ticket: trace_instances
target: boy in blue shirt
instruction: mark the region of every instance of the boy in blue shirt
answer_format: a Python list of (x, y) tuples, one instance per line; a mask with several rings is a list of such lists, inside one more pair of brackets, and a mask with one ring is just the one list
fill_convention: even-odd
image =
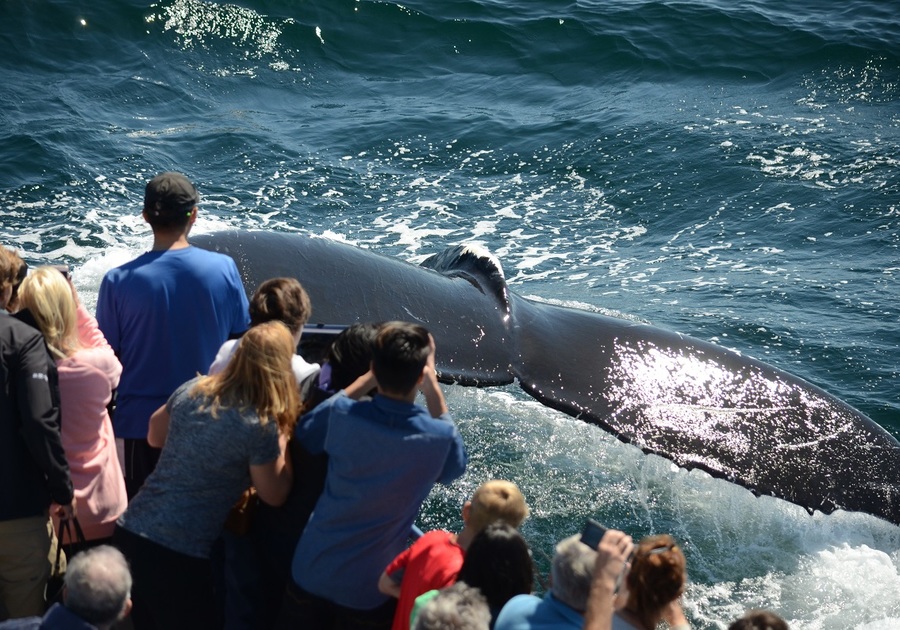
[[(378, 579), (385, 566), (404, 548), (421, 505), (435, 482), (449, 483), (463, 475), (467, 461), (463, 442), (450, 416), (436, 377), (433, 339), (424, 327), (402, 321), (383, 324), (375, 341), (371, 371), (302, 418), (294, 436), (312, 453), (328, 453), (329, 461), (324, 491), (297, 545), (292, 565), (292, 582), (288, 587), (279, 627), (390, 629), (396, 600), (378, 591)], [(370, 400), (353, 400), (375, 387), (378, 393)], [(426, 409), (414, 402), (420, 389), (425, 397)]]

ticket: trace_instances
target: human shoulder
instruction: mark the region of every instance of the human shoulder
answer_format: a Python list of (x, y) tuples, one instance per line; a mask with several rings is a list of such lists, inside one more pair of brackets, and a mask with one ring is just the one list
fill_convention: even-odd
[(612, 619), (612, 630), (639, 630), (636, 627), (617, 613), (614, 613)]
[(460, 439), (458, 430), (451, 414), (446, 413), (436, 418), (432, 417), (428, 411), (423, 407), (416, 405), (418, 411), (416, 418), (420, 430), (431, 434), (453, 439)]
[(454, 538), (454, 534), (446, 530), (436, 529), (424, 533), (414, 544), (417, 544), (421, 542), (426, 542), (432, 544), (438, 544), (448, 542), (452, 542)]
[(96, 630), (96, 626), (93, 625), (84, 620), (66, 607), (65, 605), (57, 603), (52, 606), (44, 616), (41, 628), (47, 628), (73, 630)]
[(182, 255), (190, 257), (205, 259), (211, 261), (216, 261), (224, 263), (229, 262), (235, 265), (233, 258), (226, 254), (206, 249), (192, 245), (179, 250), (172, 250), (175, 251), (182, 252)]
[(29, 617), (10, 619), (6, 621), (0, 622), (0, 630), (37, 630), (41, 628), (42, 618), (34, 616), (36, 617)]
[(44, 337), (39, 330), (11, 315), (4, 311), (0, 317), (0, 336), (2, 336), (2, 344), (15, 353), (22, 357), (26, 357), (30, 360), (45, 359), (49, 369), (53, 363), (44, 341)]
[(533, 609), (539, 606), (544, 600), (536, 595), (526, 593), (517, 595), (511, 598), (504, 607), (504, 610), (508, 605), (512, 609), (526, 610), (527, 609)]
[(14, 315), (4, 311), (0, 311), (0, 330), (8, 335), (13, 336), (18, 339), (28, 339), (36, 337), (42, 337), (40, 331), (34, 326), (27, 323), (20, 318), (19, 314)]
[(193, 245), (176, 251), (191, 267), (209, 270), (215, 269), (225, 273), (228, 278), (243, 289), (236, 263), (232, 257), (226, 254), (212, 251), (197, 247)]
[(302, 384), (306, 380), (316, 374), (320, 371), (320, 365), (317, 363), (311, 363), (298, 354), (292, 356), (292, 368), (298, 384)]
[(170, 396), (166, 405), (170, 412), (174, 405), (181, 403), (186, 401), (193, 405), (198, 406), (202, 403), (202, 396), (198, 395), (192, 395), (192, 390), (202, 377), (198, 376), (178, 386)]
[(512, 630), (531, 627), (527, 621), (544, 601), (540, 598), (531, 594), (521, 594), (513, 597), (504, 605), (497, 616), (496, 622), (494, 626), (495, 630)]
[(417, 556), (423, 554), (431, 554), (436, 549), (454, 546), (454, 535), (446, 530), (431, 530), (426, 532), (412, 543), (409, 548), (410, 555)]
[(158, 259), (164, 252), (156, 251), (151, 250), (143, 253), (132, 259), (116, 266), (108, 270), (104, 275), (103, 281), (104, 283), (118, 280), (128, 275), (132, 272)]
[(231, 339), (224, 342), (220, 347), (213, 361), (208, 370), (208, 375), (213, 375), (223, 371), (228, 364), (237, 347), (238, 339)]
[(111, 348), (107, 346), (105, 347), (92, 347), (79, 349), (72, 356), (67, 359), (63, 359), (59, 364), (61, 366), (70, 363), (76, 365), (82, 365), (87, 366), (108, 374), (117, 375), (121, 373), (122, 369), (121, 363)]

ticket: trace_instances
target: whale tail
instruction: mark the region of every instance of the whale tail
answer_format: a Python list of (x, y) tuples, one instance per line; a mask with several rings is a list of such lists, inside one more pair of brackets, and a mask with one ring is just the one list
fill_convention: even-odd
[(311, 297), (316, 320), (332, 323), (402, 319), (425, 324), (436, 338), (441, 381), (473, 386), (505, 385), (517, 380), (523, 389), (545, 405), (601, 427), (646, 452), (658, 454), (686, 468), (699, 468), (761, 494), (777, 496), (809, 509), (829, 513), (837, 509), (866, 512), (900, 525), (900, 444), (875, 422), (812, 384), (773, 367), (711, 343), (655, 327), (597, 313), (539, 302), (519, 296), (508, 287), (499, 261), (482, 249), (464, 246), (453, 247), (417, 266), (333, 241), (300, 235), (256, 232), (227, 232), (191, 239), (197, 245), (230, 254), (237, 262), (249, 294), (264, 279), (279, 276), (298, 277)]

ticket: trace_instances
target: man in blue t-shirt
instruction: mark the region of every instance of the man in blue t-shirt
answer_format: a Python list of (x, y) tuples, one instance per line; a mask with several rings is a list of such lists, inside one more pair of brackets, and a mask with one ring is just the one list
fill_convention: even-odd
[(165, 172), (150, 180), (145, 189), (143, 217), (152, 227), (154, 239), (152, 250), (107, 273), (100, 287), (96, 314), (99, 326), (123, 365), (113, 423), (117, 439), (124, 448), (124, 472), (129, 499), (135, 495), (155, 465), (160, 451), (149, 446), (146, 439), (150, 415), (165, 403), (174, 390), (184, 382), (207, 370), (222, 343), (245, 332), (249, 324), (248, 301), (235, 263), (229, 256), (192, 247), (188, 241), (188, 235), (197, 217), (198, 193), (192, 183), (181, 173)]
[[(390, 629), (397, 600), (378, 591), (378, 579), (385, 567), (404, 548), (420, 507), (435, 482), (449, 483), (464, 474), (467, 458), (462, 439), (451, 419), (434, 370), (434, 340), (424, 327), (406, 322), (389, 322), (381, 326), (373, 348), (372, 370), (303, 417), (294, 435), (310, 453), (328, 453), (329, 459), (324, 490), (297, 545), (292, 565), (292, 574), (278, 627)], [(353, 400), (377, 386), (377, 394), (370, 400)], [(414, 403), (419, 389), (424, 395), (427, 409)]]

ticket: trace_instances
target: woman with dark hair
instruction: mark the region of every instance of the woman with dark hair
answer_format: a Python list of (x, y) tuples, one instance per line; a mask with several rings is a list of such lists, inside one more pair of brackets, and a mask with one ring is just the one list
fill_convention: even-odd
[[(285, 325), (292, 334), (295, 348), (299, 344), (304, 326), (311, 316), (312, 308), (308, 294), (297, 279), (284, 277), (275, 277), (261, 283), (249, 301), (250, 327), (270, 321), (279, 321)], [(301, 396), (305, 399), (307, 395), (307, 385), (319, 371), (319, 364), (309, 363), (297, 353), (292, 358), (292, 367), (297, 381), (301, 386)], [(208, 371), (210, 375), (218, 373), (224, 369), (239, 344), (239, 339), (230, 339), (222, 345)]]
[(728, 628), (728, 630), (790, 630), (786, 621), (772, 611), (766, 610), (751, 610), (746, 612), (744, 616), (734, 621)]
[(495, 522), (487, 527), (474, 538), (467, 551), (457, 581), (479, 588), (487, 600), (492, 614), (492, 625), (499, 611), (507, 601), (516, 595), (530, 593), (534, 582), (533, 563), (530, 550), (522, 534), (515, 528), (505, 522)]
[(672, 630), (688, 630), (689, 626), (679, 603), (686, 584), (686, 561), (681, 549), (671, 536), (666, 534), (645, 537), (637, 546), (624, 582), (624, 606), (613, 615), (612, 630), (654, 630), (659, 622), (665, 620)]
[[(293, 554), (300, 537), (323, 489), (327, 468), (327, 454), (311, 455), (298, 440), (291, 440), (289, 445), (296, 481), (284, 505), (277, 507), (260, 504), (255, 514), (251, 527), (251, 533), (259, 564), (256, 602), (254, 608), (253, 626), (257, 628), (269, 628), (273, 626), (279, 612), (286, 585), (290, 579)], [(357, 323), (348, 327), (335, 337), (326, 354), (316, 386), (311, 389), (304, 404), (304, 411), (310, 410), (340, 390), (345, 388), (369, 370), (372, 359), (372, 350), (379, 328), (377, 324)]]
[[(463, 564), (457, 577), (457, 583), (463, 582), (469, 586), (478, 588), (487, 600), (491, 613), (490, 627), (492, 628), (500, 611), (507, 602), (516, 595), (527, 594), (531, 592), (534, 580), (533, 560), (527, 543), (522, 535), (517, 529), (506, 523), (498, 521), (489, 525), (475, 536), (467, 550)], [(411, 615), (410, 627), (414, 627), (416, 617), (424, 605), (440, 591), (434, 590), (424, 594), (417, 599)]]
[(338, 334), (327, 350), (319, 376), (317, 387), (311, 392), (306, 408), (310, 410), (340, 390), (347, 387), (369, 370), (373, 356), (372, 350), (381, 324), (371, 323), (354, 323)]

